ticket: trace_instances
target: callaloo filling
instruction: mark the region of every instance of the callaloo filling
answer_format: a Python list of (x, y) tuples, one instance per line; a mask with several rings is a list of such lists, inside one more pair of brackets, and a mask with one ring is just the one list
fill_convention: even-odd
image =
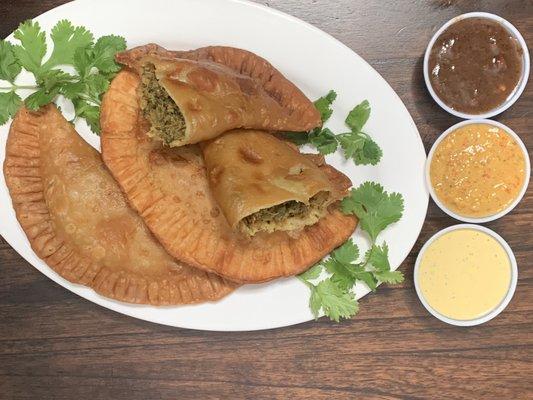
[(280, 230), (285, 231), (298, 229), (308, 225), (312, 225), (325, 215), (327, 208), (328, 192), (321, 192), (310, 198), (309, 205), (294, 200), (283, 203), (269, 208), (263, 209), (244, 218), (239, 223), (239, 229), (243, 232), (251, 236), (260, 231), (272, 232)]
[(159, 83), (156, 77), (154, 64), (147, 64), (143, 66), (141, 77), (141, 106), (144, 116), (151, 124), (150, 136), (154, 137), (162, 141), (167, 145), (171, 145), (174, 141), (182, 139), (185, 134), (185, 130), (186, 126), (184, 118), (179, 108), (172, 99), (167, 92)]

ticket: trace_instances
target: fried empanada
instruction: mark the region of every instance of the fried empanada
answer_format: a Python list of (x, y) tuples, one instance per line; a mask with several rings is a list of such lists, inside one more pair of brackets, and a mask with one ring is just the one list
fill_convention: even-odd
[[(101, 139), (103, 159), (122, 188), (131, 204), (139, 213), (149, 228), (171, 255), (189, 264), (239, 282), (261, 282), (302, 272), (345, 241), (354, 232), (357, 222), (356, 217), (344, 215), (337, 207), (330, 207), (326, 215), (315, 224), (295, 232), (259, 233), (249, 238), (233, 230), (222, 213), (211, 193), (202, 156), (198, 146), (166, 147), (147, 136), (148, 124), (144, 124), (137, 94), (141, 82), (136, 73), (123, 71), (116, 76), (104, 98), (101, 110), (102, 135)], [(342, 174), (324, 166), (326, 172), (335, 176), (331, 179), (343, 181)]]
[(329, 179), (324, 167), (320, 167), (290, 144), (264, 131), (234, 130), (201, 145), (210, 185), (211, 191), (231, 227), (251, 236), (259, 232), (291, 231), (315, 224), (318, 220), (326, 215), (328, 206), (346, 195), (351, 183), (346, 177), (346, 184), (334, 185), (335, 181)]
[(141, 76), (140, 94), (142, 114), (151, 124), (149, 135), (172, 147), (195, 143), (216, 137), (226, 131), (236, 128), (247, 128), (290, 131), (307, 131), (321, 124), (320, 114), (302, 92), (266, 61), (252, 53), (243, 50), (225, 47), (206, 48), (188, 52), (170, 52), (156, 45), (146, 45), (116, 54), (117, 61), (134, 69)]
[(7, 142), (4, 173), (17, 217), (35, 252), (53, 269), (69, 281), (89, 286), (102, 295), (125, 302), (158, 305), (185, 304), (219, 299), (230, 292), (237, 286), (217, 276), (176, 262), (153, 237), (140, 218), (128, 205), (120, 189), (103, 163), (100, 154), (82, 139), (54, 106), (50, 105), (35, 113), (22, 108), (12, 123)]

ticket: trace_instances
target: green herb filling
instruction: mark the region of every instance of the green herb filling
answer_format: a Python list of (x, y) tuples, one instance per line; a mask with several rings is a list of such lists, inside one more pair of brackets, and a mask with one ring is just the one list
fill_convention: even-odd
[(327, 208), (328, 192), (320, 192), (311, 198), (308, 205), (298, 201), (289, 201), (261, 210), (242, 219), (239, 223), (239, 230), (251, 236), (260, 231), (271, 232), (280, 230), (285, 231), (298, 229), (308, 225), (312, 225), (325, 215)]
[(155, 68), (153, 64), (147, 64), (142, 68), (141, 81), (141, 107), (144, 116), (151, 124), (151, 128), (149, 135), (157, 139), (161, 140), (164, 144), (172, 146), (176, 141), (180, 141), (184, 138), (186, 126), (184, 118), (179, 108), (164, 88), (159, 83), (155, 73)]

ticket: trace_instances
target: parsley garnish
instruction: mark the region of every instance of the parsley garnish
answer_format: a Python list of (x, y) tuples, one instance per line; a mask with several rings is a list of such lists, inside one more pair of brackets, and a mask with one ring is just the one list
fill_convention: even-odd
[[(364, 283), (374, 292), (379, 282), (392, 283), (400, 283), (404, 279), (401, 271), (391, 271), (388, 256), (388, 247), (386, 243), (377, 244), (377, 236), (391, 224), (398, 221), (401, 217), (404, 209), (403, 198), (399, 193), (386, 193), (381, 185), (371, 182), (365, 182), (357, 188), (351, 190), (350, 195), (343, 199), (341, 208), (344, 213), (356, 215), (360, 221), (360, 228), (368, 234), (371, 240), (371, 247), (361, 259), (358, 246), (350, 239), (341, 246), (332, 252), (329, 258), (318, 263), (309, 270), (297, 277), (311, 289), (310, 308), (317, 319), (321, 311), (331, 319), (338, 322), (342, 318), (348, 318), (355, 315), (359, 308), (353, 290), (357, 280)], [(316, 282), (326, 272), (327, 278)]]
[(326, 155), (335, 152), (339, 146), (343, 149), (345, 157), (353, 160), (356, 165), (376, 165), (380, 160), (382, 156), (382, 150), (374, 140), (366, 133), (362, 129), (370, 117), (371, 109), (368, 101), (365, 100), (353, 108), (346, 118), (345, 123), (350, 128), (349, 132), (339, 134), (335, 134), (328, 128), (323, 127), (333, 113), (332, 104), (338, 95), (332, 89), (328, 94), (320, 98), (313, 103), (320, 113), (322, 121), (322, 126), (315, 129), (308, 133), (298, 132), (287, 132), (283, 134), (284, 138), (290, 140), (296, 144), (300, 145), (308, 143), (316, 147), (320, 154)]
[[(39, 23), (29, 20), (20, 24), (13, 36), (20, 42), (15, 45), (4, 40), (0, 41), (0, 80), (6, 81), (10, 85), (0, 87), (0, 125), (6, 123), (8, 119), (13, 117), (23, 103), (18, 91), (22, 89), (30, 89), (35, 91), (24, 99), (25, 107), (35, 110), (57, 99), (60, 94), (73, 102), (76, 117), (84, 118), (94, 132), (99, 133), (99, 115), (102, 95), (107, 90), (110, 81), (121, 68), (114, 60), (115, 53), (126, 48), (125, 38), (113, 35), (100, 37), (95, 43), (93, 34), (84, 27), (80, 26), (75, 27), (68, 20), (61, 20), (52, 29), (50, 35), (53, 46), (50, 56), (44, 60), (47, 49), (45, 32), (41, 30)], [(17, 85), (16, 79), (22, 69), (33, 73), (36, 85)], [(74, 67), (75, 74), (68, 73), (61, 69), (66, 66)]]

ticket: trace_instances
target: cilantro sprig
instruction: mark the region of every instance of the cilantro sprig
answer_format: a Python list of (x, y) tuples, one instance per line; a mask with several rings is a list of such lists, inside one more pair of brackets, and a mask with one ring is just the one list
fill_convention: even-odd
[[(63, 96), (72, 101), (75, 113), (74, 119), (83, 117), (94, 132), (99, 133), (99, 118), (101, 99), (111, 80), (121, 67), (113, 60), (116, 53), (126, 48), (126, 42), (124, 38), (115, 35), (101, 36), (95, 43), (93, 34), (83, 26), (74, 26), (67, 20), (61, 20), (51, 29), (50, 38), (53, 45), (49, 57), (45, 59), (47, 51), (46, 33), (42, 30), (38, 22), (28, 20), (20, 24), (14, 35), (18, 43), (14, 44), (4, 40), (0, 41), (0, 80), (6, 81), (8, 85), (0, 85), (0, 126), (12, 118), (23, 104), (31, 110), (35, 110)], [(23, 69), (33, 74), (36, 85), (20, 85), (16, 82), (18, 76)], [(25, 88), (34, 91), (23, 100), (19, 92)], [(64, 67), (71, 67), (76, 73), (65, 72)]]
[(380, 184), (373, 182), (365, 182), (356, 189), (351, 189), (350, 195), (342, 200), (341, 209), (345, 214), (354, 214), (359, 218), (362, 230), (368, 233), (373, 242), (375, 241), (379, 233), (392, 223), (399, 221), (402, 215), (404, 207), (403, 196), (399, 193), (394, 193), (388, 194)]
[(306, 134), (301, 132), (295, 133), (285, 133), (284, 137), (298, 145), (309, 143), (315, 147), (321, 154), (326, 155), (335, 152), (340, 146), (344, 152), (345, 158), (353, 160), (356, 165), (376, 165), (380, 160), (383, 153), (379, 146), (363, 129), (370, 116), (371, 108), (368, 101), (365, 100), (353, 108), (345, 119), (345, 123), (350, 131), (338, 134), (333, 133), (329, 128), (325, 128), (324, 125), (333, 113), (332, 105), (337, 96), (336, 92), (331, 90), (324, 96), (315, 101), (314, 104), (321, 116), (322, 122), (322, 126), (317, 128)]
[(318, 318), (321, 311), (332, 320), (339, 322), (341, 318), (350, 318), (358, 312), (359, 306), (354, 293), (354, 287), (358, 281), (365, 283), (374, 292), (380, 282), (395, 284), (402, 282), (404, 278), (401, 271), (390, 271), (389, 252), (388, 246), (385, 242), (377, 244), (378, 235), (391, 224), (399, 221), (403, 214), (404, 204), (402, 195), (398, 193), (387, 193), (381, 185), (373, 182), (365, 182), (357, 188), (352, 189), (349, 195), (341, 201), (341, 210), (346, 214), (353, 214), (358, 217), (361, 229), (368, 234), (372, 244), (361, 258), (359, 247), (350, 239), (331, 253), (330, 257), (322, 261), (297, 277), (311, 289), (309, 305), (314, 317)]

